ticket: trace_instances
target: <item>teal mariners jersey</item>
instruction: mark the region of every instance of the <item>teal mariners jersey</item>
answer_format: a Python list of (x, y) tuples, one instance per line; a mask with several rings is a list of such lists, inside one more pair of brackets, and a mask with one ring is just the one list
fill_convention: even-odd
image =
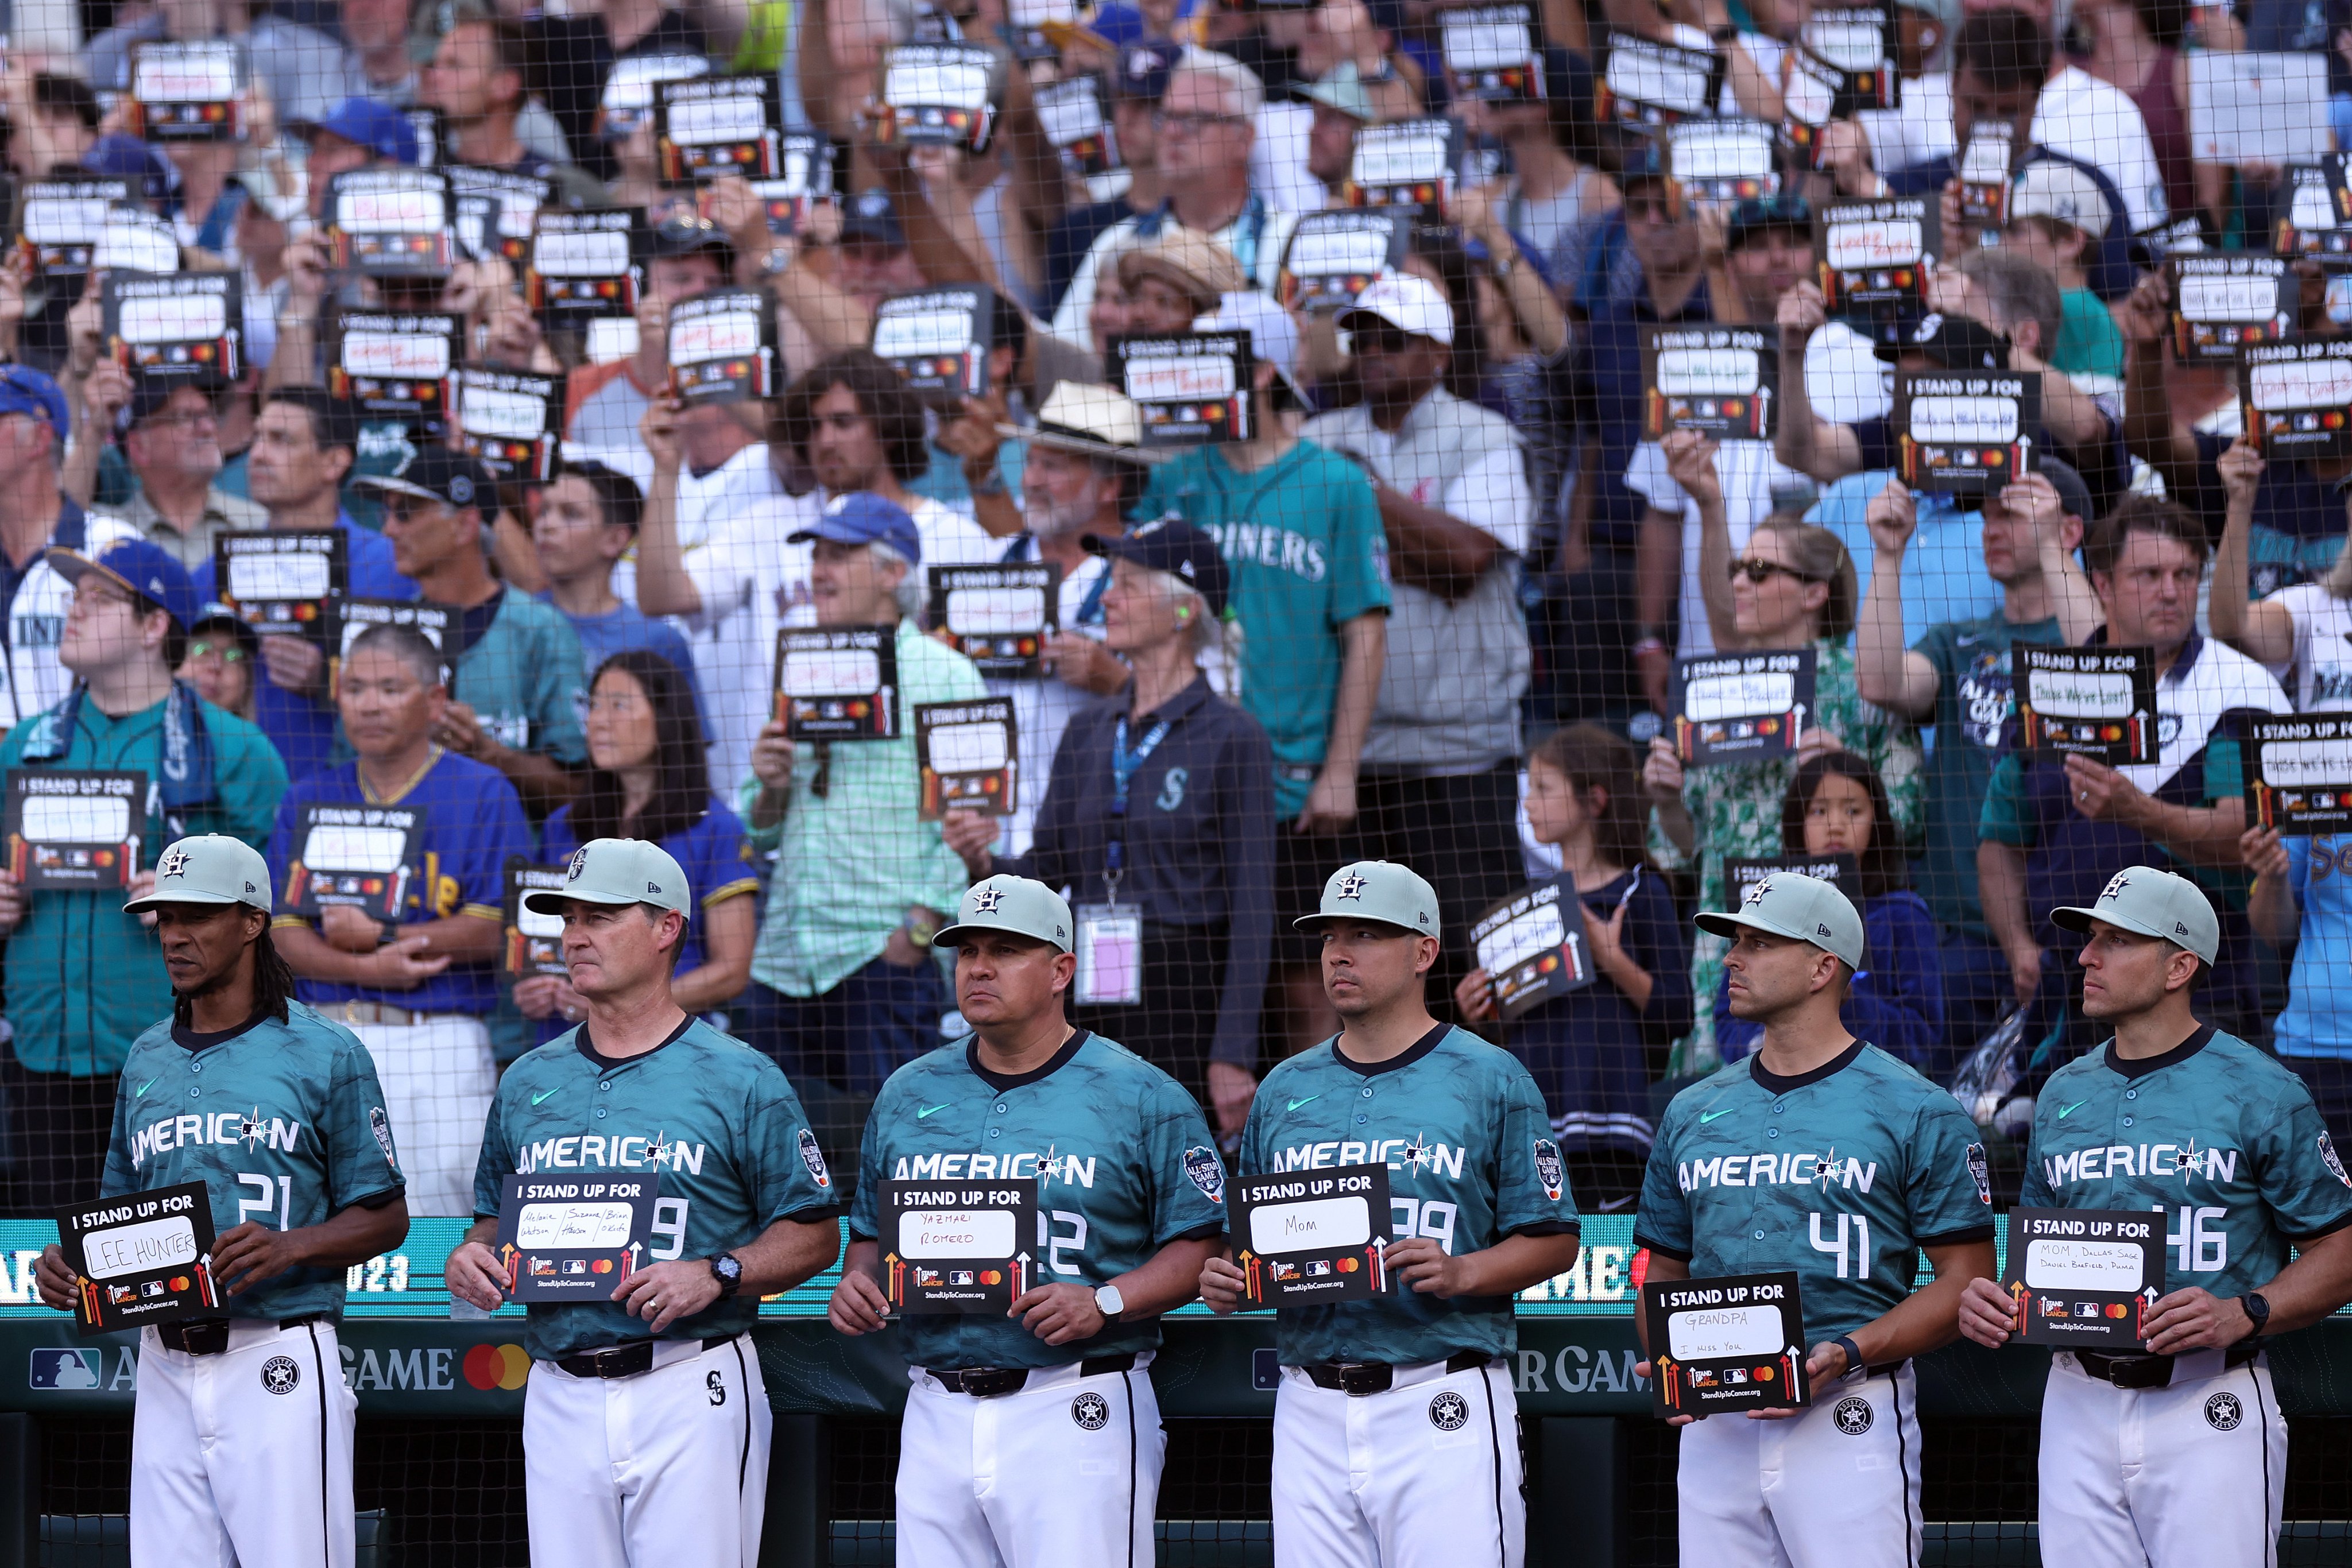
[[(1343, 1057), (1335, 1040), (1285, 1061), (1268, 1072), (1255, 1097), (1243, 1137), (1242, 1170), (1251, 1176), (1379, 1163), (1389, 1168), (1391, 1239), (1429, 1237), (1455, 1257), (1489, 1249), (1512, 1233), (1564, 1234), (1580, 1230), (1577, 1210), (1540, 1092), (1527, 1068), (1510, 1054), (1452, 1026), (1439, 1025), (1402, 1055), (1369, 1065)], [(1391, 1279), (1387, 1293), (1371, 1299), (1279, 1310), (1276, 1324), (1279, 1360), (1291, 1366), (1331, 1361), (1419, 1364), (1466, 1350), (1504, 1355), (1516, 1348), (1513, 1304), (1508, 1297), (1438, 1298)]]
[[(289, 1004), (288, 1022), (261, 1017), (235, 1030), (204, 1035), (165, 1020), (144, 1030), (129, 1051), (119, 1085), (101, 1193), (112, 1197), (193, 1182), (206, 1184), (216, 1236), (248, 1221), (279, 1231), (314, 1226), (355, 1205), (381, 1207), (405, 1188), (374, 1065), (357, 1036), (298, 1002)], [(299, 1268), (224, 1300), (232, 1317), (280, 1319), (320, 1313), (339, 1314), (345, 1301), (345, 1270)]]
[(2259, 1290), (2288, 1262), (2290, 1249), (2352, 1223), (2352, 1183), (2303, 1082), (2268, 1054), (2207, 1024), (2169, 1052), (2133, 1061), (2116, 1058), (2113, 1040), (2053, 1072), (2039, 1095), (2021, 1200), (2025, 1207), (2158, 1210), (2166, 1218), (2166, 1291), (2195, 1285), (2222, 1298)]
[[(648, 1250), (651, 1260), (702, 1259), (744, 1246), (779, 1219), (811, 1223), (834, 1218), (839, 1198), (802, 1105), (774, 1061), (691, 1017), (664, 1044), (638, 1056), (611, 1060), (593, 1051), (586, 1024), (522, 1056), (503, 1074), (487, 1123), (476, 1181), (477, 1216), (496, 1215), (506, 1175), (555, 1172), (653, 1172), (660, 1181)], [(591, 1304), (531, 1305), (524, 1346), (532, 1358), (546, 1360), (647, 1337), (647, 1323), (607, 1300)], [(750, 1328), (757, 1318), (758, 1300), (745, 1293), (669, 1325), (661, 1338), (684, 1339), (730, 1335)]]
[(1766, 1071), (1756, 1056), (1730, 1064), (1675, 1097), (1656, 1133), (1635, 1222), (1636, 1245), (1687, 1263), (1693, 1278), (1793, 1271), (1798, 1274), (1808, 1343), (1845, 1334), (1890, 1311), (1910, 1293), (1917, 1249), (1990, 1239), (1993, 1232), (1988, 1165), (1977, 1130), (1950, 1094), (1889, 1054), (1859, 1040), (1832, 1061), (1808, 1074), (1788, 1079)]
[[(882, 1087), (866, 1125), (849, 1231), (854, 1241), (877, 1239), (884, 1180), (1036, 1179), (1040, 1197), (1034, 1283), (1099, 1286), (1139, 1267), (1171, 1240), (1216, 1235), (1224, 1228), (1224, 1171), (1200, 1108), (1171, 1076), (1115, 1042), (1081, 1030), (1045, 1066), (1015, 1078), (982, 1069), (974, 1039), (942, 1047), (899, 1068)], [(1050, 1346), (1017, 1321), (990, 1312), (967, 1315), (903, 1316), (899, 1329), (910, 1364), (939, 1369), (1055, 1366), (1094, 1356), (1154, 1349), (1161, 1339), (1158, 1320), (1121, 1321), (1093, 1339)]]

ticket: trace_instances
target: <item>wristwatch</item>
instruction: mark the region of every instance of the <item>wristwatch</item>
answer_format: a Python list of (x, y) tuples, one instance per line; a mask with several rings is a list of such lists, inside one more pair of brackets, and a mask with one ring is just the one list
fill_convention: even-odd
[(780, 276), (790, 268), (795, 257), (794, 248), (789, 245), (780, 245), (772, 247), (761, 259), (758, 269), (761, 277), (772, 278)]
[(724, 1300), (733, 1298), (740, 1290), (742, 1281), (742, 1265), (731, 1253), (722, 1252), (709, 1259), (709, 1268), (719, 1285), (719, 1299)]
[(929, 950), (940, 926), (940, 922), (919, 919), (910, 915), (902, 924), (911, 944), (919, 950)]
[(2272, 1310), (2271, 1305), (2260, 1292), (2250, 1292), (2240, 1298), (2241, 1303), (2252, 1323), (2252, 1332), (2248, 1337), (2249, 1342), (2262, 1337), (2265, 1334)]
[(1105, 1284), (1097, 1289), (1095, 1294), (1096, 1304), (1107, 1324), (1118, 1322), (1124, 1309), (1123, 1296), (1116, 1285)]

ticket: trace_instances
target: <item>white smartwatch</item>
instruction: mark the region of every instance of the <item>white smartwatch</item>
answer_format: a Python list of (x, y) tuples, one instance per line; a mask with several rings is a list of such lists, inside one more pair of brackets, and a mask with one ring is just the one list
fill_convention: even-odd
[(1105, 1284), (1095, 1291), (1095, 1301), (1099, 1312), (1108, 1323), (1118, 1322), (1124, 1309), (1123, 1296), (1116, 1285)]

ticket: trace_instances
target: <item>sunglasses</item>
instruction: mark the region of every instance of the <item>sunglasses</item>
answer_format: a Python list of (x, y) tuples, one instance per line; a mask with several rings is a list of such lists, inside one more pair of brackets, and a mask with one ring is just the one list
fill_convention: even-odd
[(1822, 580), (1816, 577), (1783, 564), (1757, 558), (1733, 559), (1728, 565), (1727, 578), (1736, 582), (1743, 574), (1751, 585), (1759, 586), (1774, 575), (1783, 575), (1809, 583)]
[(216, 643), (207, 640), (194, 641), (188, 645), (187, 653), (191, 659), (217, 654), (225, 663), (235, 664), (243, 662), (247, 656), (243, 647), (234, 643)]

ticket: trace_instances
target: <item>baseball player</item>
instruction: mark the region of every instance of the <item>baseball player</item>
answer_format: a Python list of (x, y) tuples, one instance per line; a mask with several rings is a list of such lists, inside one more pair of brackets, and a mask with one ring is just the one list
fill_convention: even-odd
[[(269, 937), (272, 880), (261, 854), (231, 836), (207, 835), (177, 840), (158, 859), (153, 890), (125, 907), (152, 913), (173, 996), (173, 1017), (146, 1030), (130, 1049), (119, 1089), (101, 1193), (110, 1197), (201, 1181), (209, 1190), (215, 1234), (210, 1269), (226, 1291), (227, 1316), (172, 1322), (142, 1330), (131, 1488), (130, 1545), (133, 1563), (237, 1563), (247, 1568), (350, 1568), (355, 1559), (352, 1441), (356, 1401), (344, 1382), (337, 1333), (348, 1268), (398, 1247), (408, 1230), (404, 1183), (372, 1059), (354, 1035), (291, 998), (294, 978)], [(37, 1264), (37, 1289), (47, 1306), (69, 1310), (79, 1281), (54, 1244)]]
[(1007, 1314), (905, 1315), (899, 1325), (910, 1367), (896, 1493), (899, 1560), (929, 1568), (1029, 1568), (1068, 1563), (1150, 1568), (1164, 1437), (1148, 1368), (1161, 1337), (1157, 1317), (1192, 1298), (1202, 1265), (1223, 1230), (1224, 1172), (1201, 1110), (1171, 1076), (1114, 1042), (1067, 1024), (1064, 1008), (1076, 968), (1070, 906), (1043, 883), (1001, 874), (974, 884), (934, 942), (956, 953), (957, 1005), (974, 1035), (909, 1061), (885, 1082), (866, 1128), (847, 1260), (828, 1314), (836, 1330), (855, 1336), (881, 1330), (890, 1307), (879, 1276), (880, 1185), (887, 1179), (1035, 1178), (1039, 1194), (1034, 1286), (1015, 1297)]
[[(2084, 933), (2082, 1013), (2114, 1027), (2107, 1043), (2053, 1072), (2038, 1097), (2021, 1201), (2025, 1207), (2158, 1210), (2166, 1218), (2166, 1291), (2146, 1321), (2147, 1354), (2063, 1351), (2053, 1355), (2042, 1403), (2039, 1500), (2043, 1561), (2084, 1564), (2262, 1565), (2276, 1562), (2288, 1442), (2262, 1341), (2322, 1320), (2352, 1297), (2352, 1184), (2303, 1082), (2264, 1051), (2195, 1019), (2191, 989), (2220, 951), (2220, 924), (2204, 892), (2183, 876), (2136, 866), (2114, 875), (2093, 905), (2053, 910), (2054, 925)], [(2012, 1300), (1991, 1280), (1968, 1286), (1959, 1324), (1970, 1340), (1998, 1347), (2016, 1327)]]
[(533, 913), (561, 916), (569, 980), (588, 1009), (584, 1022), (519, 1060), (505, 1074), (488, 1119), (476, 1186), (477, 1223), (447, 1261), (452, 1293), (483, 1309), (499, 1305), (512, 1281), (492, 1251), (504, 1176), (544, 1172), (656, 1172), (659, 1181), (647, 1266), (627, 1275), (605, 1302), (532, 1304), (524, 1341), (535, 1364), (527, 1384), (524, 1435), (527, 1506), (532, 1560), (595, 1568), (643, 1568), (670, 1562), (751, 1568), (760, 1553), (772, 1420), (756, 1351), (748, 1339), (761, 1295), (792, 1288), (829, 1266), (838, 1251), (836, 1192), (793, 1089), (772, 1061), (681, 1010), (669, 994), (671, 966), (693, 910), (685, 873), (656, 843), (599, 838), (574, 852), (562, 887), (527, 894)]
[[(1634, 1228), (1651, 1281), (1790, 1271), (1799, 1274), (1811, 1407), (1700, 1420), (1679, 1416), (1678, 1535), (1683, 1563), (1916, 1565), (1922, 1549), (1920, 1441), (1912, 1358), (1950, 1342), (1966, 1281), (1993, 1271), (1992, 1214), (1985, 1150), (1954, 1098), (1900, 1061), (1845, 1031), (1839, 1008), (1864, 957), (1864, 922), (1834, 885), (1795, 873), (1766, 878), (1734, 914), (1700, 914), (1699, 929), (1734, 941), (1726, 963), (1731, 1015), (1763, 1026), (1759, 1049), (1676, 1095), (1659, 1124)], [(1916, 1254), (1925, 1249), (1936, 1281), (1913, 1293)]]
[[(1539, 1090), (1526, 1067), (1507, 1052), (1431, 1018), (1424, 1002), (1426, 977), (1440, 956), (1438, 901), (1429, 883), (1402, 864), (1374, 861), (1345, 865), (1327, 881), (1318, 912), (1295, 923), (1320, 937), (1323, 988), (1344, 1024), (1339, 1035), (1276, 1066), (1259, 1086), (1243, 1136), (1242, 1168), (1252, 1175), (1376, 1162), (1388, 1166), (1391, 1208), (1384, 1295), (1277, 1312), (1276, 1331), (1282, 1374), (1276, 1406), (1272, 1496), (1278, 1568), (1355, 1568), (1440, 1563), (1515, 1568), (1524, 1560), (1525, 1525), (1517, 1414), (1507, 1361), (1516, 1348), (1512, 1300), (1518, 1291), (1574, 1268), (1580, 1246), (1579, 1218)], [(1202, 1270), (1201, 1295), (1219, 1313), (1236, 1311), (1244, 1277), (1222, 1249)]]

